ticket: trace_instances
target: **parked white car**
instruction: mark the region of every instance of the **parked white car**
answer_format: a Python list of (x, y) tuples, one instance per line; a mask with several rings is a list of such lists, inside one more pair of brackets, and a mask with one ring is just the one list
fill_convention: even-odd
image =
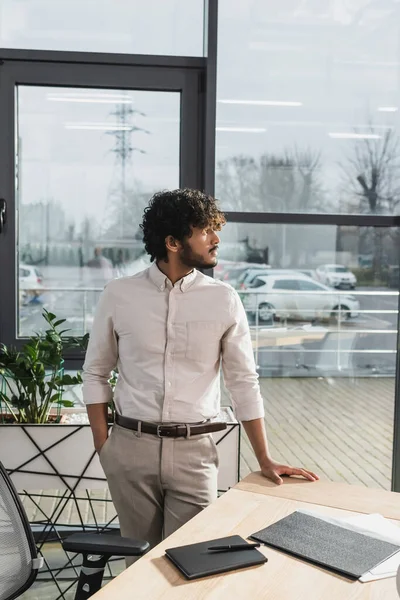
[(19, 290), (21, 303), (25, 303), (40, 296), (44, 291), (43, 276), (41, 272), (38, 268), (32, 265), (20, 264), (19, 267)]
[(260, 273), (265, 274), (269, 274), (271, 267), (265, 264), (246, 264), (243, 268), (238, 274), (234, 283), (233, 284), (229, 281), (230, 284), (237, 289), (246, 289), (252, 280), (256, 275)]
[(332, 287), (346, 289), (355, 289), (357, 281), (355, 276), (348, 268), (343, 265), (337, 264), (326, 264), (317, 268), (316, 272), (319, 280), (323, 283)]
[(299, 275), (301, 276), (306, 275), (312, 279), (317, 280), (316, 272), (312, 270), (291, 269), (275, 268), (271, 268), (263, 270), (251, 268), (248, 269), (240, 275), (237, 282), (236, 289), (240, 290), (244, 290), (250, 287), (252, 283), (256, 278), (260, 274), (269, 276), (280, 275)]
[(359, 302), (354, 296), (336, 293), (329, 287), (313, 280), (309, 277), (296, 274), (290, 275), (286, 274), (264, 275), (260, 274), (252, 283), (245, 293), (241, 293), (242, 301), (247, 312), (254, 315), (258, 312), (259, 322), (272, 323), (275, 318), (311, 321), (318, 319), (323, 320), (332, 318), (336, 320), (358, 316), (360, 307)]

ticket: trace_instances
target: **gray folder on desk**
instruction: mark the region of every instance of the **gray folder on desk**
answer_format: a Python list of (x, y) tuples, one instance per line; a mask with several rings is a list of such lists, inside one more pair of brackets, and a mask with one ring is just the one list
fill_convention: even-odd
[(396, 552), (400, 550), (396, 545), (367, 536), (324, 521), (324, 520), (296, 511), (266, 528), (253, 534), (251, 538), (267, 545), (351, 578), (356, 579)]

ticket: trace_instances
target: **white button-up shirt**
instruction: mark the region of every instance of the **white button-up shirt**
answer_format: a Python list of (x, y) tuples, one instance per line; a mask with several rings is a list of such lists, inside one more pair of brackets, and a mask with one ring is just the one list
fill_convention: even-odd
[(111, 399), (111, 389), (108, 381), (111, 371), (117, 367), (119, 374), (114, 396), (115, 407), (121, 415), (152, 422), (194, 423), (217, 417), (220, 410), (220, 364), (222, 368), (226, 385), (231, 395), (232, 405), (238, 420), (250, 420), (263, 417), (264, 412), (255, 365), (249, 328), (244, 308), (236, 291), (229, 285), (206, 276), (195, 270), (173, 285), (154, 263), (151, 267), (133, 276), (114, 280), (107, 285), (101, 296), (97, 307), (83, 370), (83, 399), (86, 404), (105, 403)]

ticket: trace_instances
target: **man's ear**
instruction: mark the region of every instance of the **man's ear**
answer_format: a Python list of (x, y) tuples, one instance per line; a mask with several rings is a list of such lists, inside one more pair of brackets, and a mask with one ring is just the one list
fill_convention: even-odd
[(167, 250), (174, 253), (178, 252), (181, 247), (181, 246), (180, 242), (170, 235), (165, 238), (165, 242)]

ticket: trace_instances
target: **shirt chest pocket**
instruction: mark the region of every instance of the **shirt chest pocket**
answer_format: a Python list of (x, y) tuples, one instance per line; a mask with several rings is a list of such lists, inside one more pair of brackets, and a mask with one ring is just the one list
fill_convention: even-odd
[(219, 359), (221, 350), (221, 339), (224, 328), (222, 324), (215, 321), (192, 321), (186, 323), (186, 332), (187, 332), (185, 356), (189, 359), (198, 362), (213, 364)]

